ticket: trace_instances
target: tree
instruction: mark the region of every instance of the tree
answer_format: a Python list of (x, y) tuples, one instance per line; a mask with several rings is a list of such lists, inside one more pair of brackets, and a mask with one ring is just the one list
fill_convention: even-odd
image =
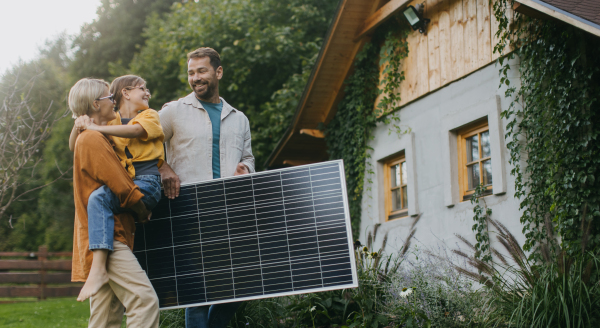
[[(31, 108), (49, 110), (55, 118), (67, 111), (66, 98), (70, 86), (81, 77), (92, 76), (108, 79), (112, 76), (135, 72), (145, 78), (153, 92), (151, 106), (158, 109), (165, 103), (190, 92), (187, 84), (185, 53), (201, 46), (211, 46), (221, 52), (226, 77), (221, 84), (221, 93), (229, 102), (248, 115), (252, 124), (253, 148), (260, 168), (291, 120), (315, 60), (337, 0), (225, 0), (176, 1), (172, 0), (103, 0), (96, 20), (83, 28), (74, 41), (74, 55), (72, 59), (68, 56), (66, 36), (50, 41), (40, 50), (41, 56), (28, 63), (21, 63), (0, 80), (3, 89), (14, 83), (17, 72), (21, 82), (35, 79), (30, 90), (19, 84), (20, 90), (29, 90)], [(36, 166), (22, 171), (18, 176), (21, 182), (33, 182), (19, 187), (17, 193), (25, 191), (30, 187), (49, 185), (26, 194), (12, 203), (0, 223), (0, 250), (32, 250), (44, 244), (54, 251), (65, 251), (72, 248), (74, 210), (72, 200), (73, 195), (71, 176), (72, 154), (68, 149), (67, 140), (74, 121), (69, 117), (64, 117), (48, 130), (50, 134), (40, 143), (34, 159), (41, 160)]]
[[(24, 250), (31, 250), (44, 243), (47, 225), (40, 222), (42, 216), (52, 216), (51, 221), (56, 221), (56, 211), (46, 208), (47, 212), (39, 209), (38, 204), (42, 202), (44, 193), (49, 189), (53, 190), (54, 195), (65, 195), (65, 191), (71, 195), (51, 204), (59, 209), (64, 205), (72, 207), (72, 186), (63, 187), (63, 192), (58, 192), (59, 184), (70, 184), (69, 178), (72, 159), (71, 151), (57, 151), (56, 147), (50, 147), (59, 137), (62, 144), (66, 143), (73, 119), (67, 118), (66, 97), (70, 85), (67, 70), (70, 63), (67, 53), (67, 35), (61, 35), (57, 39), (50, 41), (40, 50), (41, 56), (27, 63), (20, 63), (7, 72), (0, 80), (0, 125), (0, 141), (2, 152), (0, 156), (1, 173), (0, 191), (2, 196), (0, 223), (0, 250), (10, 250), (16, 248)], [(63, 239), (71, 239), (73, 226), (73, 215), (64, 224), (70, 231)], [(57, 130), (68, 130), (59, 136)], [(63, 127), (67, 122), (68, 128)]]
[[(281, 137), (296, 107), (295, 103), (299, 100), (307, 78), (311, 68), (337, 4), (337, 0), (229, 0), (225, 1), (199, 0), (198, 2), (178, 3), (174, 5), (171, 12), (162, 18), (155, 14), (149, 18), (145, 45), (132, 61), (129, 71), (146, 79), (152, 91), (151, 107), (158, 109), (166, 102), (174, 100), (190, 92), (186, 75), (186, 53), (202, 46), (209, 46), (220, 52), (225, 75), (220, 83), (220, 94), (232, 105), (245, 113), (250, 118), (257, 168), (261, 168), (276, 141)], [(263, 115), (264, 110), (276, 117), (277, 125), (283, 128), (271, 129), (272, 121)]]
[(169, 11), (170, 6), (177, 0), (103, 0), (97, 11), (98, 16), (93, 22), (83, 26), (79, 35), (74, 38), (73, 45), (75, 51), (71, 71), (76, 80), (83, 77), (93, 77), (107, 79), (111, 77), (109, 69), (110, 65), (127, 67), (134, 55), (144, 43), (145, 38), (142, 33), (146, 25), (146, 18), (152, 13), (162, 14)]
[[(12, 203), (30, 192), (43, 186), (36, 186), (38, 181), (33, 177), (35, 169), (43, 158), (38, 155), (43, 143), (49, 136), (51, 129), (61, 117), (57, 118), (53, 110), (52, 101), (46, 108), (36, 108), (32, 99), (32, 91), (38, 76), (22, 81), (21, 73), (17, 71), (6, 83), (0, 86), (0, 93), (3, 97), (0, 113), (0, 217), (3, 216)], [(24, 172), (32, 172), (29, 177), (22, 176)]]

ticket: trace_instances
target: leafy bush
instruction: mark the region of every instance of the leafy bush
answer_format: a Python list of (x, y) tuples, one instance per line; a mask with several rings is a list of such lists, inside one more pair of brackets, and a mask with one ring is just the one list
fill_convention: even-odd
[(361, 249), (360, 244), (356, 245), (357, 270), (359, 279), (359, 287), (349, 291), (355, 309), (351, 314), (349, 321), (349, 327), (385, 327), (389, 322), (389, 318), (382, 313), (382, 305), (391, 295), (388, 287), (396, 276), (399, 269), (405, 258), (409, 246), (410, 238), (414, 233), (414, 229), (404, 246), (399, 254), (384, 256), (382, 252), (387, 242), (387, 235), (384, 237), (381, 249), (377, 252), (370, 252), (372, 241), (376, 238), (376, 234), (378, 226), (374, 228), (374, 236), (372, 240), (369, 234), (367, 245)]
[(289, 301), (285, 298), (271, 298), (245, 302), (243, 302), (228, 326), (232, 328), (251, 327), (271, 328), (280, 327), (286, 327), (285, 323), (286, 311), (286, 303)]
[[(600, 259), (594, 254), (585, 252), (586, 229), (582, 228), (583, 232), (582, 253), (572, 256), (558, 246), (558, 241), (551, 233), (554, 229), (547, 215), (546, 224), (547, 242), (540, 247), (542, 262), (534, 262), (528, 258), (515, 238), (501, 223), (492, 219), (487, 221), (497, 229), (498, 239), (510, 256), (511, 264), (497, 249), (491, 249), (495, 259), (488, 263), (459, 251), (454, 252), (466, 259), (471, 267), (476, 268), (477, 273), (457, 266), (458, 271), (486, 286), (488, 301), (483, 318), (486, 327), (597, 327), (600, 323), (600, 286), (598, 282)], [(475, 249), (469, 242), (463, 239), (464, 243), (474, 251)]]
[(171, 310), (161, 311), (160, 316), (160, 328), (181, 328), (185, 327), (185, 309), (177, 309)]
[(482, 294), (476, 291), (471, 281), (457, 272), (452, 263), (456, 263), (459, 258), (447, 256), (445, 249), (439, 249), (436, 255), (429, 252), (412, 251), (411, 258), (406, 260), (400, 268), (389, 286), (391, 297), (384, 302), (384, 311), (395, 324), (407, 327), (473, 327), (482, 299)]

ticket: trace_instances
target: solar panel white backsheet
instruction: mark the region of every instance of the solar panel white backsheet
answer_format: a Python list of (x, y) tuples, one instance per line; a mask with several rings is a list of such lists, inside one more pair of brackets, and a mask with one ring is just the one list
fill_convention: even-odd
[(136, 226), (134, 253), (150, 279), (158, 295), (161, 309), (177, 308), (356, 287), (358, 283), (351, 237), (350, 220), (342, 160), (321, 163), (213, 180), (182, 186), (179, 197), (171, 201), (164, 197), (155, 209), (150, 223)]

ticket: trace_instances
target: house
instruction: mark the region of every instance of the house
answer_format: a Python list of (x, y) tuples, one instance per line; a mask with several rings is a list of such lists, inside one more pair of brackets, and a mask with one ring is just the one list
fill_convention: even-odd
[[(505, 140), (507, 121), (501, 117), (501, 112), (507, 109), (511, 101), (505, 98), (496, 61), (499, 55), (493, 51), (497, 38), (498, 23), (488, 0), (426, 0), (423, 15), (430, 20), (425, 33), (413, 30), (407, 37), (409, 53), (401, 65), (406, 78), (400, 85), (401, 107), (398, 113), (402, 125), (410, 128), (410, 132), (399, 136), (390, 132), (391, 125), (379, 124), (374, 131), (374, 138), (369, 144), (372, 150), (370, 161), (375, 172), (364, 181), (373, 180), (372, 185), (364, 189), (359, 239), (364, 242), (369, 232), (379, 223), (378, 235), (388, 234), (388, 251), (400, 249), (415, 218), (419, 218), (415, 239), (426, 246), (433, 246), (441, 242), (452, 247), (457, 240), (455, 233), (473, 240), (473, 205), (470, 201), (475, 186), (481, 183), (486, 187), (481, 202), (494, 211), (492, 215), (517, 235), (521, 232), (519, 201), (515, 196), (515, 184)], [(341, 0), (330, 28), (291, 125), (266, 162), (269, 168), (310, 163), (328, 160), (326, 145), (319, 127), (332, 121), (343, 95), (343, 82), (351, 72), (355, 56), (378, 25), (395, 14), (423, 1), (391, 0)], [(518, 0), (511, 9), (536, 18), (559, 20), (600, 37), (600, 3), (596, 0)], [(512, 69), (509, 76), (518, 83), (518, 69)]]

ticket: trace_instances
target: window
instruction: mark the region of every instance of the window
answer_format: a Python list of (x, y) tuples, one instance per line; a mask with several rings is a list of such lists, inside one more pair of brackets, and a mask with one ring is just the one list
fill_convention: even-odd
[(458, 150), (460, 195), (462, 201), (469, 200), (472, 196), (476, 187), (481, 183), (485, 188), (483, 195), (488, 195), (492, 193), (492, 178), (491, 155), (489, 128), (487, 121), (484, 121), (471, 126), (458, 132)]
[(396, 157), (385, 162), (384, 164), (385, 196), (386, 220), (390, 220), (406, 216), (408, 215), (407, 182), (407, 168), (404, 154), (400, 157)]

